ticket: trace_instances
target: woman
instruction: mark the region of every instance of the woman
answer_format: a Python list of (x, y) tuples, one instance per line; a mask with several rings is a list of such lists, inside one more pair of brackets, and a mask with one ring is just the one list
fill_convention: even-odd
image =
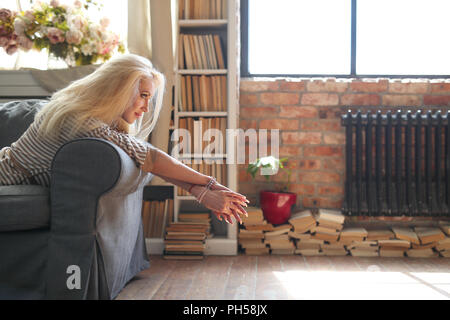
[(50, 100), (37, 114), (34, 121), (20, 139), (0, 151), (0, 185), (29, 184), (37, 184), (49, 186), (51, 162), (57, 150), (66, 142), (80, 137), (95, 137), (105, 139), (118, 145), (132, 158), (141, 169), (159, 176), (165, 180), (177, 185), (195, 195), (198, 201), (213, 212), (221, 221), (223, 217), (227, 223), (233, 223), (233, 216), (241, 223), (240, 215), (247, 214), (243, 207), (248, 205), (246, 197), (217, 183), (213, 177), (209, 177), (194, 170), (143, 140), (155, 127), (161, 109), (165, 80), (163, 75), (153, 68), (149, 60), (133, 54), (118, 56), (104, 64), (93, 73), (71, 84), (53, 95)]

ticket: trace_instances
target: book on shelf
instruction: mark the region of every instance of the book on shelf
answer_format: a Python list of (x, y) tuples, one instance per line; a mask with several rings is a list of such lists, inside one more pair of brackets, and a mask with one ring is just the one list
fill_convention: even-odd
[(377, 229), (373, 230), (368, 230), (367, 240), (386, 240), (395, 239), (395, 235), (391, 230), (387, 229)]
[(379, 252), (379, 256), (382, 257), (404, 257), (405, 253), (406, 250), (402, 250), (386, 248), (380, 247)]
[(270, 248), (266, 247), (262, 248), (246, 248), (245, 250), (245, 254), (248, 255), (268, 255), (270, 251)]
[(286, 235), (287, 237), (288, 232), (291, 231), (292, 227), (290, 224), (283, 224), (275, 227), (273, 227), (273, 230), (265, 233), (266, 238), (271, 237), (282, 235)]
[(340, 233), (339, 241), (343, 243), (347, 243), (350, 244), (354, 241), (361, 241), (365, 240), (368, 234), (368, 232), (363, 228), (358, 228), (352, 227), (354, 228), (343, 228)]
[(410, 249), (406, 251), (406, 255), (409, 257), (422, 258), (428, 258), (435, 257), (439, 256), (439, 253), (432, 250), (434, 249), (430, 248), (427, 248), (425, 249)]
[(392, 230), (394, 232), (395, 236), (397, 239), (406, 240), (410, 242), (410, 243), (419, 244), (420, 244), (420, 241), (417, 235), (411, 228), (401, 227), (393, 227)]
[(440, 241), (436, 244), (435, 249), (438, 251), (446, 251), (450, 250), (450, 237), (446, 237), (446, 238)]
[(178, 36), (182, 39), (178, 44), (182, 46), (178, 49), (184, 52), (179, 54), (179, 58), (184, 58), (184, 61), (180, 61), (178, 65), (181, 70), (187, 69), (188, 70), (221, 70), (226, 69), (223, 49), (220, 37), (218, 34), (208, 34), (204, 35), (186, 34), (182, 33)]
[(293, 252), (296, 254), (298, 254), (304, 256), (322, 256), (324, 255), (322, 251), (319, 249), (297, 249)]
[(266, 246), (266, 245), (262, 239), (256, 239), (250, 238), (248, 239), (241, 239), (239, 242), (239, 244), (243, 249), (250, 248), (254, 249), (259, 248), (265, 248)]
[(319, 209), (318, 212), (317, 216), (317, 220), (319, 224), (328, 224), (332, 225), (334, 224), (339, 225), (343, 225), (345, 220), (345, 216), (339, 210), (323, 209)]
[(317, 225), (316, 224), (316, 220), (310, 210), (302, 210), (304, 211), (297, 212), (292, 214), (290, 219), (288, 220), (289, 224), (291, 224), (295, 232), (299, 234), (301, 233), (305, 233), (311, 230), (313, 226)]
[(252, 230), (240, 229), (239, 232), (238, 239), (263, 239), (265, 238), (264, 234), (262, 230)]
[(411, 244), (410, 241), (406, 240), (396, 239), (392, 239), (394, 240), (380, 240), (378, 241), (378, 245), (382, 248), (392, 250), (400, 250), (405, 251), (410, 248)]
[(173, 199), (167, 199), (164, 201), (143, 201), (142, 212), (142, 216), (144, 237), (149, 238), (162, 238), (164, 234), (165, 227), (172, 221), (173, 217)]
[(446, 221), (440, 221), (439, 226), (442, 231), (448, 236), (450, 236), (450, 222)]
[(178, 0), (178, 15), (179, 19), (191, 20), (192, 19), (226, 19), (227, 13), (227, 0)]
[(378, 247), (374, 247), (376, 248), (360, 248), (350, 249), (349, 251), (352, 256), (361, 257), (375, 257), (379, 256), (379, 251)]
[(199, 76), (195, 75), (182, 75), (180, 78), (181, 89), (180, 96), (180, 105), (179, 110), (193, 112), (193, 111), (210, 112), (226, 112), (226, 89), (223, 90), (224, 85), (226, 88), (226, 76), (218, 75), (203, 75)]
[(446, 237), (444, 233), (442, 232), (440, 228), (434, 227), (415, 227), (414, 230), (418, 237), (422, 245), (425, 244), (429, 243), (438, 242), (445, 239)]
[(276, 255), (290, 255), (294, 254), (295, 250), (296, 250), (295, 247), (290, 247), (292, 248), (275, 248), (271, 249), (271, 254)]

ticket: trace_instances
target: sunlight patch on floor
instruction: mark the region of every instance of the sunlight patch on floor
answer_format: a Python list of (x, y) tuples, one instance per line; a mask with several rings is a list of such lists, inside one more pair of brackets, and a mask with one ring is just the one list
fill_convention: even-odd
[(274, 271), (275, 276), (283, 285), (289, 293), (291, 299), (395, 299), (450, 299), (450, 273), (412, 272), (382, 272), (376, 268), (365, 271), (342, 272), (340, 271), (305, 271), (295, 270), (282, 272)]

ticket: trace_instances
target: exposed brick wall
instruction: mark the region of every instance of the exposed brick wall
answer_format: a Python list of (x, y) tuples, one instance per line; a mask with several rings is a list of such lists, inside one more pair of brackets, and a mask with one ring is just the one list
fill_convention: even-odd
[[(450, 83), (443, 80), (399, 80), (377, 79), (362, 80), (334, 79), (281, 79), (275, 80), (242, 78), (240, 84), (240, 128), (245, 130), (249, 128), (262, 129), (280, 129), (280, 157), (289, 157), (289, 167), (292, 171), (290, 191), (297, 193), (297, 208), (341, 208), (344, 196), (345, 170), (345, 132), (341, 124), (341, 115), (348, 110), (378, 110), (381, 105), (383, 111), (402, 109), (421, 110), (438, 109), (446, 112), (450, 107)], [(246, 172), (246, 165), (239, 165), (239, 192), (243, 193), (255, 204), (259, 204), (259, 191), (270, 188), (270, 184), (266, 183), (264, 177), (258, 177), (254, 182)], [(287, 177), (284, 173), (274, 177), (274, 181), (284, 181)]]

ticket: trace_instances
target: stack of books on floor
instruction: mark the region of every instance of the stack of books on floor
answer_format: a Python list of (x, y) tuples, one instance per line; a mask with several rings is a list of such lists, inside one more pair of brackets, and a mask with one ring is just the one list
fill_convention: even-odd
[(203, 259), (206, 239), (210, 234), (210, 213), (180, 213), (178, 217), (178, 222), (171, 223), (166, 229), (164, 244), (165, 245), (164, 256), (165, 259), (173, 259), (192, 260)]
[(330, 243), (337, 242), (340, 232), (343, 228), (345, 217), (341, 212), (337, 210), (319, 209), (316, 220), (317, 220), (317, 225), (315, 231), (313, 235), (313, 239), (317, 239), (326, 241)]
[(243, 250), (246, 255), (262, 255), (269, 254), (269, 249), (266, 245), (265, 240), (265, 236), (264, 231), (273, 231), (273, 225), (267, 222), (264, 218), (263, 214), (262, 209), (255, 207), (247, 207), (246, 210), (248, 214), (248, 217), (242, 217), (243, 222), (239, 231), (238, 239), (240, 248)]
[(450, 258), (450, 223), (448, 222), (443, 222), (445, 223), (441, 223), (440, 228), (444, 233), (446, 236), (446, 238), (438, 242), (437, 246), (435, 248), (439, 253), (442, 257)]
[(292, 226), (289, 224), (283, 224), (277, 226), (273, 228), (273, 230), (265, 233), (265, 242), (270, 248), (272, 254), (293, 254), (296, 248), (294, 242), (290, 238), (288, 234), (291, 230)]
[(364, 228), (344, 228), (341, 232), (339, 242), (344, 244), (347, 251), (349, 251), (352, 256), (369, 257), (374, 256), (378, 256), (378, 245), (377, 241), (371, 240), (372, 241), (367, 240), (368, 235), (368, 231)]
[(419, 244), (413, 242), (411, 248), (406, 253), (408, 257), (421, 257), (426, 258), (435, 257), (439, 256), (439, 251), (432, 250), (438, 245), (440, 241), (447, 239), (445, 235), (439, 228), (429, 227), (415, 227), (414, 230), (420, 242)]

